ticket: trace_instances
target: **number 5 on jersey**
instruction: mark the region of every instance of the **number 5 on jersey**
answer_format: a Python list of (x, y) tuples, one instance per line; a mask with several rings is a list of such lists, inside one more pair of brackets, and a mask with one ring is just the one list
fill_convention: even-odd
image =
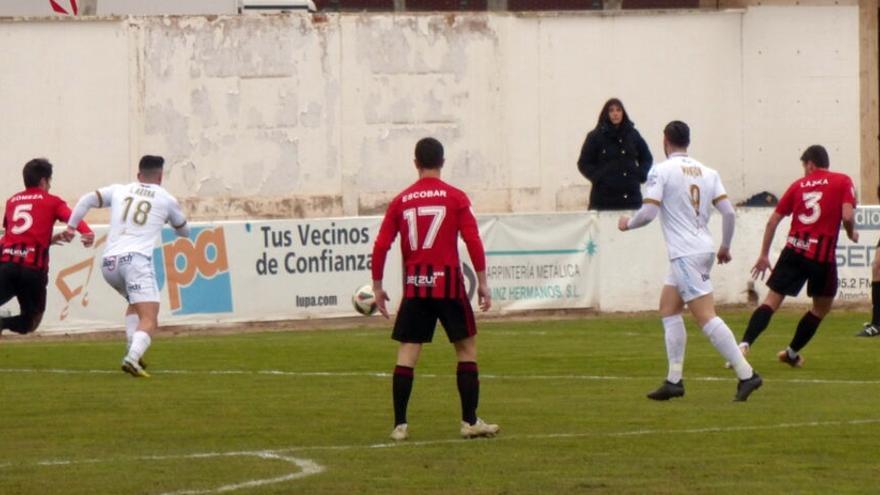
[(30, 211), (33, 207), (34, 204), (26, 203), (17, 205), (13, 211), (12, 219), (13, 225), (10, 229), (10, 233), (17, 235), (24, 233), (33, 225), (33, 217)]

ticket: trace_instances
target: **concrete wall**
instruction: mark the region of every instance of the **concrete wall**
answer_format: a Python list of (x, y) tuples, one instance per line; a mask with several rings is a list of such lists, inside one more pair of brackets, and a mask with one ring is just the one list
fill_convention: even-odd
[(133, 180), (135, 160), (143, 153), (160, 153), (169, 158), (166, 184), (196, 219), (332, 216), (377, 213), (395, 192), (413, 180), (412, 146), (420, 136), (435, 135), (447, 144), (446, 178), (470, 192), (479, 212), (564, 211), (584, 209), (589, 187), (574, 166), (583, 139), (608, 96), (620, 97), (657, 158), (662, 158), (661, 129), (670, 119), (683, 119), (693, 126), (693, 156), (720, 170), (735, 202), (764, 189), (778, 194), (801, 172), (798, 157), (805, 146), (818, 142), (829, 147), (833, 167), (859, 178), (859, 106), (858, 9), (855, 5), (793, 8), (758, 7), (728, 12), (512, 14), (373, 14), (122, 18), (52, 21), (0, 20), (0, 104), (6, 118), (0, 121), (0, 197), (20, 189), (19, 167), (30, 157), (47, 156), (57, 164), (54, 190), (69, 200), (108, 182)]

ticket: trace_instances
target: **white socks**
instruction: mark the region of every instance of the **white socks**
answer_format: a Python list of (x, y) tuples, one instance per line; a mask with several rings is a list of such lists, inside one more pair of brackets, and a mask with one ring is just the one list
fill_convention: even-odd
[(140, 329), (134, 332), (128, 354), (125, 358), (132, 362), (137, 363), (142, 357), (150, 345), (151, 341), (150, 335)]
[(712, 344), (727, 361), (730, 362), (739, 380), (751, 378), (753, 374), (753, 370), (750, 364), (748, 363), (737, 345), (735, 338), (732, 332), (722, 319), (716, 316), (708, 322), (702, 329)]
[(674, 383), (678, 383), (682, 378), (684, 357), (687, 339), (686, 329), (682, 316), (679, 314), (677, 315), (661, 318), (665, 332), (665, 340), (669, 366), (668, 370), (667, 381)]
[(130, 349), (132, 343), (132, 339), (134, 334), (137, 330), (139, 322), (139, 316), (135, 313), (133, 314), (127, 314), (125, 317), (125, 322), (127, 342), (126, 350)]

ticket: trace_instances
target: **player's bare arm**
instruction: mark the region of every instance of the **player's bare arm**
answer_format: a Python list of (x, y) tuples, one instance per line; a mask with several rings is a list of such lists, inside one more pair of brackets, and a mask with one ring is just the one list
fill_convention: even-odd
[(783, 216), (776, 212), (773, 212), (766, 225), (762, 241), (762, 245), (760, 254), (751, 271), (753, 279), (759, 278), (764, 279), (766, 271), (772, 267), (769, 258), (769, 251), (777, 228)]
[(389, 299), (387, 292), (383, 288), (383, 284), (382, 280), (373, 280), (373, 290), (378, 310), (386, 319), (389, 319), (389, 314), (387, 308), (387, 302)]
[(478, 300), (481, 311), (488, 311), (491, 307), (491, 291), (489, 287), (485, 271), (481, 272), (477, 272), (478, 284)]
[(842, 224), (849, 239), (853, 242), (858, 242), (859, 236), (858, 231), (855, 230), (855, 221), (854, 217), (855, 213), (855, 209), (853, 205), (845, 202), (842, 209)]

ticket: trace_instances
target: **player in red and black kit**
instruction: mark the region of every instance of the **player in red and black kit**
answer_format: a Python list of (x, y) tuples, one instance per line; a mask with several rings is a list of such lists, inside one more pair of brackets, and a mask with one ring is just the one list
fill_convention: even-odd
[(835, 254), (841, 222), (850, 240), (858, 242), (858, 233), (854, 228), (855, 193), (852, 181), (847, 175), (830, 171), (827, 151), (820, 144), (807, 147), (801, 158), (805, 176), (789, 186), (766, 225), (762, 243), (761, 253), (752, 270), (753, 278), (762, 277), (770, 266), (769, 251), (778, 224), (785, 216), (792, 215), (791, 225), (786, 244), (767, 282), (769, 291), (763, 303), (752, 314), (740, 346), (743, 353), (747, 354), (750, 347), (768, 325), (773, 314), (779, 307), (786, 296), (796, 296), (806, 282), (808, 295), (813, 299), (812, 307), (801, 319), (788, 348), (779, 352), (777, 356), (780, 361), (794, 367), (801, 367), (805, 359), (798, 353), (811, 340), (824, 316), (830, 311), (838, 289), (838, 280)]
[[(62, 199), (49, 193), (52, 174), (52, 165), (47, 159), (33, 159), (24, 166), (23, 175), (25, 190), (15, 194), (8, 199), (3, 220), (4, 235), (0, 240), (0, 306), (16, 297), (20, 307), (20, 315), (0, 318), (0, 333), (4, 328), (22, 334), (33, 332), (38, 326), (45, 310), (50, 245), (62, 241), (60, 236), (53, 236), (53, 227), (56, 221), (67, 222), (72, 212)], [(81, 234), (83, 245), (89, 247), (94, 241), (94, 235), (88, 225), (80, 224), (78, 230)]]
[(469, 199), (466, 194), (442, 181), (440, 177), (444, 159), (443, 145), (434, 138), (423, 138), (415, 147), (415, 164), (420, 179), (395, 197), (389, 205), (373, 248), (372, 259), (373, 287), (380, 312), (388, 319), (387, 298), (382, 282), (387, 252), (399, 232), (404, 268), (403, 295), (391, 338), (400, 342), (393, 378), (393, 394), (395, 425), (390, 437), (398, 441), (408, 439), (407, 407), (414, 380), (414, 370), (424, 343), (432, 341), (438, 318), (455, 348), (458, 361), (457, 382), (462, 408), (461, 435), (466, 438), (493, 436), (499, 431), (498, 425), (486, 423), (476, 416), (479, 393), (475, 319), (465, 288), (458, 252), (458, 236), (464, 240), (478, 279), (478, 293), (480, 309), (486, 312), (492, 304), (485, 269), (485, 254)]

